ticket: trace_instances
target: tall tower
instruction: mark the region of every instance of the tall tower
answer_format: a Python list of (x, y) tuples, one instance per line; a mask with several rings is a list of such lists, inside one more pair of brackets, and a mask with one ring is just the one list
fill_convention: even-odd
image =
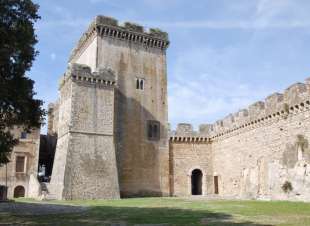
[(70, 58), (71, 63), (87, 64), (94, 72), (100, 68), (108, 68), (115, 73), (117, 80), (117, 87), (115, 91), (115, 139), (121, 196), (131, 196), (156, 195), (160, 196), (169, 194), (168, 136), (167, 131), (168, 124), (167, 111), (167, 85), (166, 52), (169, 43), (167, 34), (157, 29), (150, 29), (147, 33), (142, 26), (130, 23), (120, 26), (115, 19), (98, 15), (79, 41)]
[(111, 71), (101, 69), (93, 73), (88, 66), (71, 63), (68, 68), (60, 83), (59, 118), (57, 131), (58, 137), (51, 181), (48, 191), (58, 199), (91, 199), (120, 198), (119, 188), (114, 137), (114, 121), (115, 77)]

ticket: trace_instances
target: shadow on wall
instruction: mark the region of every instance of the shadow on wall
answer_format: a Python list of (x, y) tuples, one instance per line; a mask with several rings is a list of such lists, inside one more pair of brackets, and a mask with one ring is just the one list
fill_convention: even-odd
[[(115, 89), (115, 132), (116, 154), (120, 187), (120, 191), (121, 197), (150, 197), (165, 196), (169, 195), (168, 180), (169, 173), (168, 162), (168, 137), (167, 126), (161, 123), (162, 119), (150, 112), (145, 105), (150, 105), (150, 100), (146, 101), (143, 92), (147, 92), (146, 90), (142, 91), (137, 90), (133, 98), (126, 97), (119, 89)], [(152, 121), (158, 123), (159, 128), (158, 133), (158, 137), (150, 137), (149, 124), (147, 124)], [(124, 82), (121, 77), (118, 81), (118, 85), (122, 86)], [(160, 154), (159, 148), (166, 148), (166, 152)], [(158, 109), (154, 114), (161, 114)]]
[(39, 204), (33, 203), (29, 204), (21, 203), (10, 203), (12, 206), (11, 210), (8, 206), (3, 208), (4, 205), (9, 205), (9, 203), (0, 203), (1, 216), (0, 223), (10, 224), (14, 225), (21, 222), (26, 225), (51, 225), (51, 223), (55, 223), (55, 214), (57, 214), (57, 225), (70, 225), (74, 226), (79, 225), (85, 225), (87, 226), (94, 225), (113, 226), (111, 225), (126, 226), (140, 224), (159, 224), (180, 226), (197, 225), (228, 226), (271, 226), (273, 225), (260, 224), (252, 222), (234, 222), (233, 216), (229, 214), (212, 212), (208, 210), (192, 210), (160, 207), (156, 208), (119, 207), (103, 206), (89, 207), (80, 207), (68, 205), (44, 204)]

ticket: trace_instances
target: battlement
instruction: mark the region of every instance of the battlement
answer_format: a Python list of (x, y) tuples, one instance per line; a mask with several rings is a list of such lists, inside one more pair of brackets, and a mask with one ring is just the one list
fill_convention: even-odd
[(220, 120), (213, 124), (213, 130), (209, 130), (208, 136), (211, 138), (216, 138), (236, 131), (241, 129), (255, 126), (260, 123), (266, 123), (271, 120), (278, 117), (286, 118), (290, 114), (295, 114), (299, 111), (308, 110), (310, 109), (310, 79), (306, 79), (306, 83), (297, 83), (292, 85), (285, 90), (283, 94), (279, 93), (275, 93), (267, 97), (264, 101), (260, 101), (256, 102), (248, 107), (247, 109), (243, 109), (234, 114), (230, 114), (226, 117), (224, 119)]
[(109, 17), (98, 15), (90, 25), (87, 30), (82, 36), (78, 42), (77, 46), (73, 50), (69, 59), (69, 62), (75, 57), (88, 41), (95, 35), (108, 37), (113, 38), (120, 40), (138, 44), (143, 45), (144, 47), (161, 49), (162, 50), (166, 50), (169, 45), (168, 33), (164, 32), (157, 28), (151, 28), (147, 30), (142, 26), (134, 23), (128, 22), (123, 23), (125, 24), (120, 25), (116, 19)]
[(170, 138), (170, 142), (177, 143), (206, 143), (211, 141), (211, 139), (206, 137), (194, 136), (173, 136), (171, 137)]
[[(234, 114), (230, 114), (224, 118), (212, 124), (201, 124), (198, 131), (193, 131), (192, 125), (182, 123), (177, 126), (177, 130), (172, 134), (170, 140), (172, 141), (179, 140), (184, 142), (201, 137), (212, 139), (218, 138), (230, 134), (238, 133), (238, 131), (254, 128), (259, 125), (272, 122), (273, 119), (282, 118), (286, 118), (291, 114), (296, 114), (303, 111), (310, 110), (310, 77), (303, 83), (297, 83), (292, 85), (285, 90), (283, 94), (279, 93), (274, 93), (269, 96), (263, 101), (259, 101), (252, 104), (245, 109), (240, 110)], [(190, 137), (192, 138), (185, 138)]]
[(65, 74), (61, 79), (60, 84), (60, 89), (65, 83), (65, 82), (71, 79), (74, 81), (82, 83), (95, 84), (107, 86), (114, 86), (116, 83), (116, 79), (114, 74), (112, 70), (103, 68), (98, 68), (96, 71), (92, 72), (90, 67), (86, 65), (73, 63), (70, 63)]
[(179, 143), (203, 143), (210, 142), (210, 137), (209, 139), (206, 135), (208, 134), (211, 125), (207, 124), (201, 125), (199, 129), (199, 132), (194, 130), (192, 125), (188, 123), (178, 123), (176, 131), (171, 131), (170, 136), (170, 142)]

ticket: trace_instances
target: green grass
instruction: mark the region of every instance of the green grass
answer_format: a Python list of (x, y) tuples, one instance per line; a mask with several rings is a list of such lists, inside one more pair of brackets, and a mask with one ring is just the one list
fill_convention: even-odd
[[(285, 202), (245, 201), (217, 201), (195, 200), (176, 198), (131, 198), (133, 199), (111, 200), (68, 201), (58, 201), (50, 202), (48, 204), (88, 206), (89, 208), (86, 212), (77, 214), (63, 214), (39, 216), (19, 216), (8, 213), (0, 213), (0, 223), (15, 223), (31, 225), (94, 225), (109, 225), (113, 222), (125, 222), (129, 225), (140, 224), (152, 224), (168, 223), (171, 225), (181, 225), (188, 226), (192, 225), (237, 226), (261, 226), (265, 225), (290, 226), (310, 226), (310, 203), (292, 202)], [(15, 202), (30, 202), (34, 205), (38, 205), (35, 201), (31, 200), (22, 199)]]

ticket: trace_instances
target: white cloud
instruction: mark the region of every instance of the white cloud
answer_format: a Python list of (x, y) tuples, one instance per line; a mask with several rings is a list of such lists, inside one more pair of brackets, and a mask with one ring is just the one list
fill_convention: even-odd
[[(310, 28), (310, 17), (309, 13), (310, 7), (310, 2), (301, 0), (300, 1), (292, 0), (258, 0), (254, 9), (249, 6), (252, 4), (235, 4), (239, 7), (233, 7), (234, 4), (229, 4), (229, 9), (224, 19), (210, 20), (199, 20), (167, 21), (159, 22), (161, 23), (151, 21), (147, 22), (148, 26), (156, 26), (168, 28), (179, 28), (192, 29), (196, 28), (225, 29), (279, 29), (302, 28)], [(246, 11), (247, 16), (240, 16), (236, 14), (245, 14)]]
[(230, 20), (224, 21), (187, 21), (165, 22), (145, 22), (150, 27), (155, 27), (153, 26), (168, 28), (174, 28), (197, 29), (203, 28), (216, 29), (256, 29), (277, 28), (281, 29), (294, 28), (305, 28), (310, 27), (310, 19), (307, 21), (301, 20), (279, 21), (268, 22), (268, 24), (265, 20), (243, 21), (234, 21)]
[(268, 87), (257, 85), (249, 84), (238, 78), (238, 67), (233, 66), (230, 60), (236, 57), (239, 52), (237, 48), (228, 48), (222, 51), (216, 51), (206, 47), (203, 47), (189, 51), (185, 54), (179, 54), (175, 64), (172, 69), (172, 73), (169, 79), (168, 89), (169, 113), (169, 120), (174, 128), (177, 123), (184, 122), (191, 122), (196, 126), (201, 123), (212, 123), (221, 118), (242, 108), (246, 108), (250, 104), (264, 98), (272, 92)]

